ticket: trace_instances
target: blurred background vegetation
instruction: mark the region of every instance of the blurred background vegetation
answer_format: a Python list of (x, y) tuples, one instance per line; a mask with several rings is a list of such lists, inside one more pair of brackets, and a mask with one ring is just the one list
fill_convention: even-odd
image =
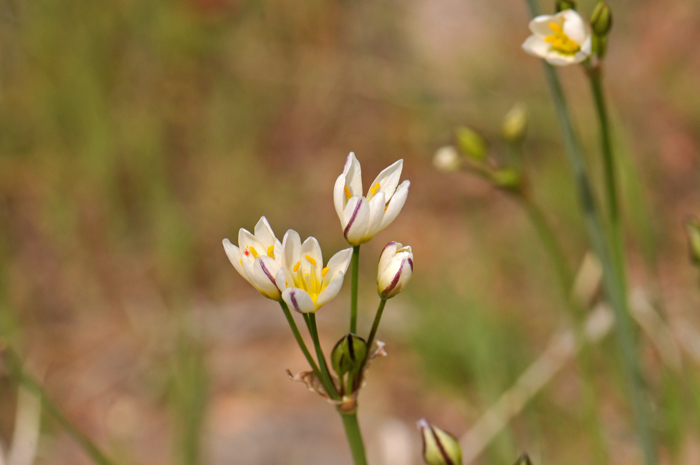
[[(389, 357), (376, 362), (361, 398), (360, 418), (373, 464), (402, 465), (419, 464), (419, 436), (413, 425), (422, 416), (461, 436), (544, 350), (550, 337), (567, 326), (568, 318), (555, 273), (530, 223), (517, 204), (479, 178), (464, 173), (440, 174), (430, 164), (436, 148), (453, 142), (454, 127), (468, 125), (485, 136), (494, 152), (504, 149), (497, 134), (503, 114), (516, 102), (525, 102), (532, 118), (523, 161), (534, 195), (563, 242), (572, 267), (579, 265), (588, 246), (539, 61), (521, 52), (529, 21), (524, 2), (477, 0), (69, 0), (0, 1), (0, 332), (21, 348), (29, 366), (67, 415), (121, 464), (350, 464), (340, 422), (330, 407), (285, 377), (286, 367), (298, 372), (306, 367), (277, 305), (264, 299), (233, 270), (220, 244), (266, 215), (280, 238), (288, 227), (319, 239), (327, 256), (346, 246), (332, 204), (332, 187), (349, 151), (356, 151), (367, 182), (397, 158), (405, 159), (404, 178), (413, 181), (407, 204), (396, 222), (362, 249), (360, 292), (362, 332), (367, 332), (376, 304), (374, 285), (378, 252), (390, 239), (414, 246), (416, 271), (409, 289), (389, 304), (378, 337), (388, 342)], [(611, 0), (615, 21), (606, 62), (606, 79), (622, 168), (631, 288), (642, 289), (668, 320), (678, 317), (700, 329), (698, 275), (688, 264), (681, 220), (700, 209), (698, 158), (700, 143), (700, 8), (695, 0)], [(594, 438), (586, 431), (577, 367), (572, 361), (497, 437), (475, 463), (508, 465), (525, 449), (541, 464), (592, 463)], [(651, 342), (640, 335), (664, 464), (700, 462), (700, 393), (696, 363), (688, 357), (680, 374), (664, 366)], [(608, 464), (639, 464), (614, 338), (594, 346), (595, 384)], [(582, 70), (573, 67), (560, 70), (597, 180), (600, 176), (593, 109)], [(86, 464), (91, 462), (54, 422), (45, 421), (39, 443), (37, 464)], [(327, 350), (347, 329), (348, 289), (317, 315)], [(6, 377), (0, 378), (0, 442), (6, 449), (12, 437), (17, 406), (16, 386)], [(581, 12), (590, 13), (593, 1), (580, 2)]]

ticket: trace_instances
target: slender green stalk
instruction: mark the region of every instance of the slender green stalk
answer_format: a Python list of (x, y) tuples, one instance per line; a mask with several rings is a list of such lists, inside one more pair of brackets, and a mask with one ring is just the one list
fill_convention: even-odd
[(604, 164), (604, 176), (606, 192), (606, 200), (608, 205), (613, 258), (617, 261), (617, 266), (624, 272), (624, 250), (622, 238), (621, 221), (617, 182), (615, 159), (610, 131), (610, 127), (607, 109), (602, 84), (600, 64), (589, 68), (587, 73), (589, 80), (599, 122), (600, 141)]
[[(639, 445), (643, 453), (646, 465), (653, 465), (657, 463), (655, 440), (651, 426), (651, 418), (644, 394), (643, 375), (638, 356), (638, 350), (628, 309), (627, 294), (623, 263), (612, 255), (618, 256), (606, 241), (602, 222), (599, 215), (583, 159), (582, 150), (574, 131), (562, 87), (555, 70), (551, 65), (544, 63), (545, 75), (554, 104), (560, 129), (563, 136), (568, 161), (572, 170), (579, 196), (583, 209), (585, 225), (594, 251), (600, 260), (603, 268), (603, 277), (605, 290), (615, 314), (617, 335), (622, 355), (625, 377), (630, 390)], [(538, 15), (539, 9), (536, 0), (526, 0), (532, 15)]]
[(361, 434), (356, 412), (346, 414), (341, 412), (341, 416), (343, 423), (348, 443), (350, 447), (353, 459), (355, 465), (368, 465), (363, 440)]
[(350, 333), (356, 334), (357, 328), (357, 312), (358, 290), (359, 264), (360, 246), (358, 245), (353, 247), (352, 266), (352, 277), (351, 300), (351, 310)]
[(386, 299), (381, 299), (380, 303), (377, 310), (368, 340), (367, 339), (368, 356), (377, 331), (382, 315), (385, 306), (387, 301)]
[(570, 309), (574, 320), (574, 334), (581, 348), (577, 354), (578, 365), (584, 380), (582, 384), (583, 400), (583, 410), (589, 433), (593, 439), (595, 460), (600, 465), (607, 465), (607, 449), (603, 435), (600, 418), (597, 409), (598, 399), (595, 387), (595, 372), (593, 364), (593, 358), (592, 347), (585, 335), (585, 329), (586, 309), (576, 301), (571, 294), (574, 278), (573, 274), (568, 264), (559, 240), (546, 219), (541, 209), (529, 197), (521, 196), (520, 200), (536, 230), (542, 243), (557, 271), (562, 294)]
[(74, 439), (87, 455), (98, 465), (114, 465), (115, 463), (110, 460), (98, 447), (98, 446), (76, 427), (70, 421), (63, 413), (57, 405), (48, 397), (41, 387), (39, 383), (29, 376), (23, 368), (19, 356), (10, 348), (6, 348), (4, 351), (12, 375), (17, 382), (39, 399), (43, 408), (64, 430), (70, 436)]
[(291, 328), (297, 342), (312, 370), (318, 379), (322, 380), (321, 373), (315, 361), (309, 351), (300, 333), (293, 317), (287, 305), (284, 301), (280, 300), (279, 303)]
[(321, 347), (317, 329), (315, 313), (309, 313), (308, 318), (309, 330), (313, 341), (321, 373), (321, 378), (331, 398), (339, 401), (340, 397), (330, 376), (323, 351)]
[(566, 260), (565, 255), (557, 238), (547, 221), (540, 207), (529, 198), (521, 197), (522, 203), (525, 210), (552, 262), (556, 270), (557, 277), (565, 300), (569, 302), (573, 281), (573, 274)]

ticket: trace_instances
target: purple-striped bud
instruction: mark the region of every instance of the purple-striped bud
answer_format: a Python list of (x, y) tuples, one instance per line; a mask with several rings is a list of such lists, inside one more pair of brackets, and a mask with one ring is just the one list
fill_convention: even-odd
[(383, 250), (380, 256), (377, 281), (379, 294), (382, 299), (388, 299), (397, 295), (410, 280), (413, 272), (413, 254), (410, 246), (404, 246), (400, 243), (396, 242), (390, 242)]
[(431, 424), (426, 419), (422, 419), (417, 422), (423, 441), (423, 456), (424, 460), (427, 465), (462, 465), (462, 452), (457, 438), (437, 427)]

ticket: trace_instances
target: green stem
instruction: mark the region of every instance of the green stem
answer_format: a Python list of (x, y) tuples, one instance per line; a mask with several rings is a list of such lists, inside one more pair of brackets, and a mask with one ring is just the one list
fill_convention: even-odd
[(280, 300), (279, 303), (291, 328), (295, 338), (316, 377), (320, 380), (322, 379), (320, 371), (308, 349), (300, 333), (293, 317), (287, 305), (284, 301)]
[(371, 347), (375, 337), (382, 315), (385, 306), (387, 301), (386, 299), (381, 299), (380, 303), (377, 310), (368, 340), (367, 339), (368, 356), (371, 351)]
[(65, 430), (68, 435), (72, 437), (90, 458), (98, 465), (114, 465), (114, 462), (107, 458), (103, 452), (63, 414), (59, 407), (48, 397), (39, 384), (24, 371), (22, 364), (17, 354), (10, 348), (4, 349), (11, 373), (17, 382), (39, 399), (44, 410)]
[(322, 378), (320, 378), (324, 384), (331, 398), (336, 400), (340, 400), (340, 396), (337, 391), (335, 386), (330, 376), (328, 368), (326, 363), (324, 354), (321, 347), (317, 329), (315, 313), (309, 313), (307, 322), (309, 326), (309, 330), (313, 341), (320, 368)]
[(356, 334), (357, 324), (357, 312), (358, 290), (359, 268), (359, 264), (360, 246), (358, 245), (353, 247), (352, 266), (351, 308), (350, 333)]
[[(657, 463), (655, 440), (651, 426), (651, 418), (644, 394), (643, 375), (638, 356), (638, 350), (628, 309), (627, 292), (622, 261), (610, 255), (618, 256), (605, 239), (604, 229), (599, 215), (585, 166), (581, 147), (575, 134), (562, 88), (556, 72), (552, 66), (544, 63), (545, 75), (554, 104), (559, 125), (564, 141), (566, 155), (575, 180), (579, 198), (582, 204), (586, 228), (594, 251), (600, 260), (603, 268), (603, 278), (605, 291), (615, 314), (617, 335), (622, 355), (625, 376), (632, 400), (638, 442), (643, 454), (646, 465), (653, 465)], [(539, 9), (536, 0), (526, 0), (533, 16), (537, 15)]]
[[(609, 212), (610, 230), (612, 238), (612, 251), (618, 267), (624, 274), (624, 251), (621, 227), (621, 220), (615, 162), (607, 109), (602, 84), (600, 64), (588, 69), (588, 75), (594, 100), (599, 123), (601, 150), (603, 155), (606, 196)], [(626, 281), (625, 274), (621, 277)]]
[(557, 275), (564, 298), (569, 301), (573, 283), (573, 274), (567, 262), (560, 244), (557, 238), (538, 205), (531, 200), (523, 197), (521, 199), (529, 218), (535, 229), (556, 270)]
[(586, 309), (575, 300), (575, 296), (571, 294), (574, 278), (558, 238), (547, 221), (541, 209), (530, 199), (524, 196), (520, 199), (543, 245), (554, 265), (558, 274), (562, 294), (571, 311), (574, 323), (574, 333), (580, 347), (577, 357), (578, 364), (584, 379), (581, 387), (583, 395), (583, 410), (588, 431), (593, 439), (593, 446), (596, 463), (603, 465), (608, 463), (606, 447), (600, 417), (597, 411), (598, 399), (595, 387), (595, 372), (593, 364), (593, 354), (591, 345), (585, 335), (585, 325)]
[(363, 441), (360, 430), (356, 412), (347, 414), (343, 413), (340, 414), (342, 419), (348, 443), (350, 447), (353, 459), (355, 465), (368, 465)]

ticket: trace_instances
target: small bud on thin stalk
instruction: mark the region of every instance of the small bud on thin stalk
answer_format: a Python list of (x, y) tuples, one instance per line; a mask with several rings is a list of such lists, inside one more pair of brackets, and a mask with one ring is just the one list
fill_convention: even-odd
[(424, 460), (427, 465), (462, 465), (462, 452), (457, 438), (441, 429), (431, 424), (426, 419), (422, 419), (417, 422), (423, 441), (423, 456)]

